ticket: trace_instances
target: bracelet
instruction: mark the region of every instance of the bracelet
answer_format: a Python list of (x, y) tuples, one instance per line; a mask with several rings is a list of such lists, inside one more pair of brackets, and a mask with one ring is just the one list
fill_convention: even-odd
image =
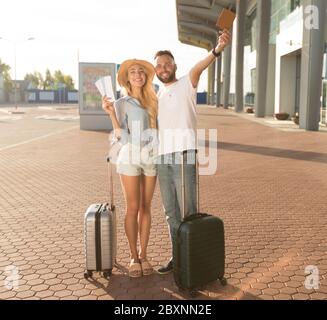
[(221, 56), (221, 52), (218, 52), (218, 54), (215, 50), (215, 48), (213, 48), (211, 52), (216, 58), (219, 58)]

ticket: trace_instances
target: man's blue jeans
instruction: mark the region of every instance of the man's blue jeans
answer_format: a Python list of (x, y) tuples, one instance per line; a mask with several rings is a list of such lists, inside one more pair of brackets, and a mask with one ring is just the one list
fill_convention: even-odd
[[(170, 235), (172, 241), (183, 217), (182, 210), (183, 206), (182, 201), (182, 172), (181, 168), (182, 152), (178, 152), (176, 153), (162, 155), (159, 160), (158, 169), (158, 174), (159, 182), (164, 209), (169, 227)], [(185, 216), (197, 213), (197, 200), (196, 183), (195, 150), (189, 150), (184, 155), (184, 166), (185, 188)]]

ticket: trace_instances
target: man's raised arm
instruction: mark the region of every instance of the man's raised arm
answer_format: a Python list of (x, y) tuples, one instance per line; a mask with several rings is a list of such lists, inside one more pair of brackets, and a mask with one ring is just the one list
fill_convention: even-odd
[(231, 40), (231, 35), (229, 31), (225, 29), (223, 32), (218, 32), (220, 33), (218, 37), (217, 45), (204, 59), (200, 61), (192, 68), (190, 72), (190, 76), (191, 82), (194, 88), (196, 88), (199, 82), (202, 73), (216, 58), (220, 56), (225, 47), (230, 44)]

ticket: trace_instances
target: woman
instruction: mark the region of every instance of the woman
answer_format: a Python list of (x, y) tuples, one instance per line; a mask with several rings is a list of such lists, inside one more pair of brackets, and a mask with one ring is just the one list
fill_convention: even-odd
[[(158, 105), (156, 96), (152, 83), (155, 72), (153, 65), (147, 61), (134, 59), (123, 62), (120, 67), (118, 74), (118, 82), (122, 88), (126, 90), (126, 95), (115, 102), (109, 101), (108, 97), (104, 97), (102, 106), (105, 111), (111, 118), (114, 130), (115, 139), (118, 139), (123, 146), (120, 151), (117, 160), (117, 172), (119, 173), (126, 203), (125, 230), (129, 243), (131, 255), (131, 261), (129, 267), (129, 277), (141, 277), (142, 275), (149, 275), (153, 273), (153, 268), (147, 259), (147, 247), (149, 239), (151, 222), (151, 203), (155, 187), (157, 174), (155, 162), (143, 154), (149, 155), (147, 147), (155, 140), (153, 134), (148, 134), (145, 138), (144, 132), (151, 132), (156, 134), (157, 124), (157, 113)], [(137, 249), (138, 235), (140, 242), (140, 250)]]

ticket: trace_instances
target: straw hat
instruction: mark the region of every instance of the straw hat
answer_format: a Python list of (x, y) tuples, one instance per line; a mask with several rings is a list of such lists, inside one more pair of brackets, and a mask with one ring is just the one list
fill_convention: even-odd
[(151, 81), (153, 80), (155, 74), (155, 70), (153, 65), (145, 60), (131, 59), (123, 62), (120, 66), (118, 73), (117, 79), (120, 86), (125, 87), (127, 86), (128, 79), (127, 74), (128, 69), (135, 64), (140, 65), (144, 68), (148, 80)]

